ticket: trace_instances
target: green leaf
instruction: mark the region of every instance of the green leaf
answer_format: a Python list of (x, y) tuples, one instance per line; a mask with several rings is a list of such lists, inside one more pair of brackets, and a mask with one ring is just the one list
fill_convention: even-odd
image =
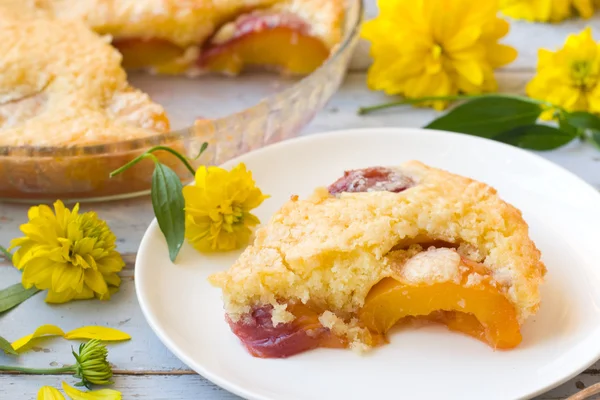
[(19, 354), (13, 349), (13, 348), (11, 344), (5, 339), (1, 336), (0, 337), (0, 349), (4, 351), (6, 354), (17, 355)]
[(208, 146), (208, 142), (203, 142), (203, 144), (202, 144), (199, 152), (195, 158), (193, 158), (193, 160), (197, 160), (206, 150)]
[(183, 187), (179, 178), (175, 172), (167, 166), (157, 162), (152, 178), (151, 198), (155, 215), (160, 228), (167, 242), (169, 251), (170, 259), (174, 262), (184, 241), (185, 233), (185, 217), (184, 208), (185, 204), (182, 191)]
[(558, 121), (559, 129), (576, 137), (580, 136), (582, 130), (579, 128), (570, 124), (566, 117), (566, 113), (561, 113), (558, 117)]
[(5, 259), (12, 262), (12, 255), (7, 249), (0, 245), (0, 255)]
[(470, 134), (487, 138), (491, 138), (496, 135), (521, 126), (534, 124), (542, 112), (541, 106), (525, 98), (524, 99), (500, 97), (486, 97), (472, 100), (462, 104), (450, 111), (445, 115), (433, 121), (424, 128), (429, 129), (436, 129)]
[(575, 127), (582, 129), (588, 129), (600, 132), (600, 117), (590, 113), (586, 112), (573, 112), (571, 113), (565, 113), (564, 118), (567, 123)]
[(577, 137), (577, 133), (567, 132), (551, 126), (543, 125), (529, 125), (515, 128), (497, 135), (492, 138), (492, 139), (523, 148), (534, 150), (552, 150), (567, 144)]
[(0, 313), (8, 310), (16, 306), (29, 298), (41, 290), (34, 287), (27, 289), (24, 288), (21, 283), (17, 283), (4, 289), (0, 291)]

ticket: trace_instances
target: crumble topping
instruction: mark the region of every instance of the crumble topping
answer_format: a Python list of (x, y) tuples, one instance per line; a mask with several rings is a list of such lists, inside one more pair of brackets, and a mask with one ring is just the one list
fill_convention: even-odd
[[(372, 185), (355, 184), (356, 179), (347, 179), (350, 173), (328, 188), (318, 188), (305, 200), (294, 197), (273, 216), (267, 225), (257, 230), (255, 242), (248, 247), (229, 270), (212, 275), (208, 280), (223, 291), (228, 316), (239, 318), (252, 305), (270, 303), (274, 298), (296, 300), (312, 304), (325, 311), (319, 319), (323, 326), (365, 345), (358, 331), (352, 331), (353, 318), (362, 307), (371, 288), (386, 277), (421, 284), (450, 281), (460, 283), (465, 271), (474, 271), (467, 277), (467, 285), (479, 282), (485, 274), (495, 278), (496, 271), (507, 276), (500, 288), (515, 308), (520, 323), (539, 308), (540, 298), (539, 287), (546, 271), (538, 250), (528, 235), (528, 227), (517, 209), (501, 200), (494, 189), (482, 183), (413, 161), (396, 168), (372, 168), (353, 173), (357, 176), (376, 178)], [(413, 186), (399, 194), (384, 190), (353, 192), (345, 191), (349, 187), (373, 188), (378, 181), (385, 185), (382, 175), (391, 176), (391, 170), (398, 177), (409, 177)], [(470, 263), (475, 261), (481, 265), (480, 269), (472, 270)], [(427, 243), (441, 243), (432, 247)]]

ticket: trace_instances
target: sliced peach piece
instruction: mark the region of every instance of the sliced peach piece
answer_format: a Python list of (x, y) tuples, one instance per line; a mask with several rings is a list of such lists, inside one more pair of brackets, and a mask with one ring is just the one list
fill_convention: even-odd
[(160, 39), (151, 39), (130, 38), (115, 40), (112, 44), (123, 55), (123, 67), (127, 69), (139, 69), (153, 67), (157, 67), (172, 62), (183, 55), (184, 49), (169, 41)]
[(222, 72), (234, 75), (238, 74), (247, 66), (256, 66), (279, 69), (286, 73), (296, 75), (304, 75), (310, 73), (322, 64), (329, 55), (329, 49), (321, 40), (310, 35), (308, 25), (297, 17), (287, 14), (258, 14), (243, 15), (236, 21), (224, 26), (205, 47), (199, 61), (200, 68), (215, 72)]
[[(408, 316), (427, 316), (432, 315), (432, 319), (445, 323), (450, 329), (462, 332), (487, 342), (492, 348), (507, 349), (516, 347), (521, 341), (520, 329), (515, 308), (497, 288), (485, 280), (471, 286), (450, 282), (441, 282), (428, 285), (410, 285), (391, 278), (384, 278), (371, 289), (359, 314), (360, 320), (372, 331), (384, 334), (401, 319)], [(454, 312), (431, 315), (441, 310)]]

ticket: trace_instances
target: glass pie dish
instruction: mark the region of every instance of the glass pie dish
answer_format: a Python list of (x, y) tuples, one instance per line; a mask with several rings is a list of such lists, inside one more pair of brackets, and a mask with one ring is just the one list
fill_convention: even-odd
[[(167, 110), (171, 120), (172, 132), (112, 143), (80, 146), (0, 146), (0, 200), (33, 202), (53, 201), (59, 198), (66, 201), (94, 201), (138, 196), (149, 192), (154, 166), (152, 160), (144, 160), (121, 174), (111, 178), (108, 174), (150, 148), (156, 146), (168, 146), (193, 159), (205, 141), (209, 144), (208, 149), (191, 165), (217, 165), (246, 152), (296, 136), (301, 130), (324, 106), (341, 84), (357, 41), (363, 13), (361, 0), (346, 0), (346, 8), (343, 39), (325, 62), (310, 74), (301, 78), (286, 77), (267, 72), (250, 72), (234, 78), (211, 75), (194, 78), (175, 76), (156, 76), (134, 73), (129, 76), (129, 82), (147, 93)], [(184, 183), (190, 181), (192, 176), (176, 158), (163, 150), (154, 154), (178, 174)]]

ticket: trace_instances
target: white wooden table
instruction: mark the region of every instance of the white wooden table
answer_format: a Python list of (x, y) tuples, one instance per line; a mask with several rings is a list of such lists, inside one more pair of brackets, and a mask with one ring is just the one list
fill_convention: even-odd
[[(86, 301), (51, 307), (43, 302), (43, 294), (38, 294), (12, 311), (0, 316), (0, 335), (11, 340), (33, 332), (36, 327), (45, 323), (57, 324), (66, 330), (89, 324), (122, 328), (133, 336), (133, 341), (110, 346), (109, 358), (114, 366), (116, 376), (114, 388), (121, 391), (125, 399), (133, 398), (167, 400), (199, 399), (216, 400), (234, 399), (238, 397), (223, 390), (194, 373), (164, 347), (145, 322), (135, 296), (133, 264), (140, 240), (153, 215), (149, 197), (124, 201), (82, 206), (84, 210), (93, 209), (109, 223), (118, 238), (118, 246), (128, 264), (122, 273), (123, 281), (121, 289), (110, 302)], [(367, 91), (364, 71), (369, 62), (366, 53), (366, 46), (363, 42), (357, 51), (349, 74), (343, 85), (324, 110), (304, 129), (303, 134), (311, 134), (334, 129), (361, 127), (399, 126), (416, 127), (423, 126), (436, 115), (434, 111), (414, 108), (393, 109), (361, 117), (356, 114), (357, 107), (386, 101), (384, 95)], [(572, 21), (558, 25), (535, 25), (524, 23), (513, 23), (507, 42), (518, 48), (520, 55), (517, 61), (498, 74), (501, 90), (507, 92), (522, 93), (525, 84), (533, 74), (539, 47), (555, 48), (562, 43), (568, 33), (577, 32), (587, 25), (593, 26), (596, 39), (600, 39), (600, 14), (589, 21)], [(577, 174), (600, 190), (600, 152), (590, 146), (577, 143), (556, 151), (540, 154)], [(0, 354), (0, 364), (10, 364), (34, 367), (50, 367), (73, 363), (70, 351), (72, 343), (59, 339), (50, 339), (17, 359)], [(72, 384), (70, 376), (29, 376), (0, 373), (0, 400), (34, 399), (39, 388), (43, 385), (59, 386), (61, 378)], [(19, 225), (25, 221), (27, 205), (0, 204), (0, 244), (7, 245), (12, 237), (20, 236)], [(583, 388), (600, 381), (600, 361), (580, 375), (537, 399), (563, 399)], [(20, 281), (20, 273), (6, 263), (0, 263), (0, 288)], [(376, 14), (375, 0), (367, 0), (367, 18)], [(134, 77), (134, 83), (143, 87), (149, 77)]]

